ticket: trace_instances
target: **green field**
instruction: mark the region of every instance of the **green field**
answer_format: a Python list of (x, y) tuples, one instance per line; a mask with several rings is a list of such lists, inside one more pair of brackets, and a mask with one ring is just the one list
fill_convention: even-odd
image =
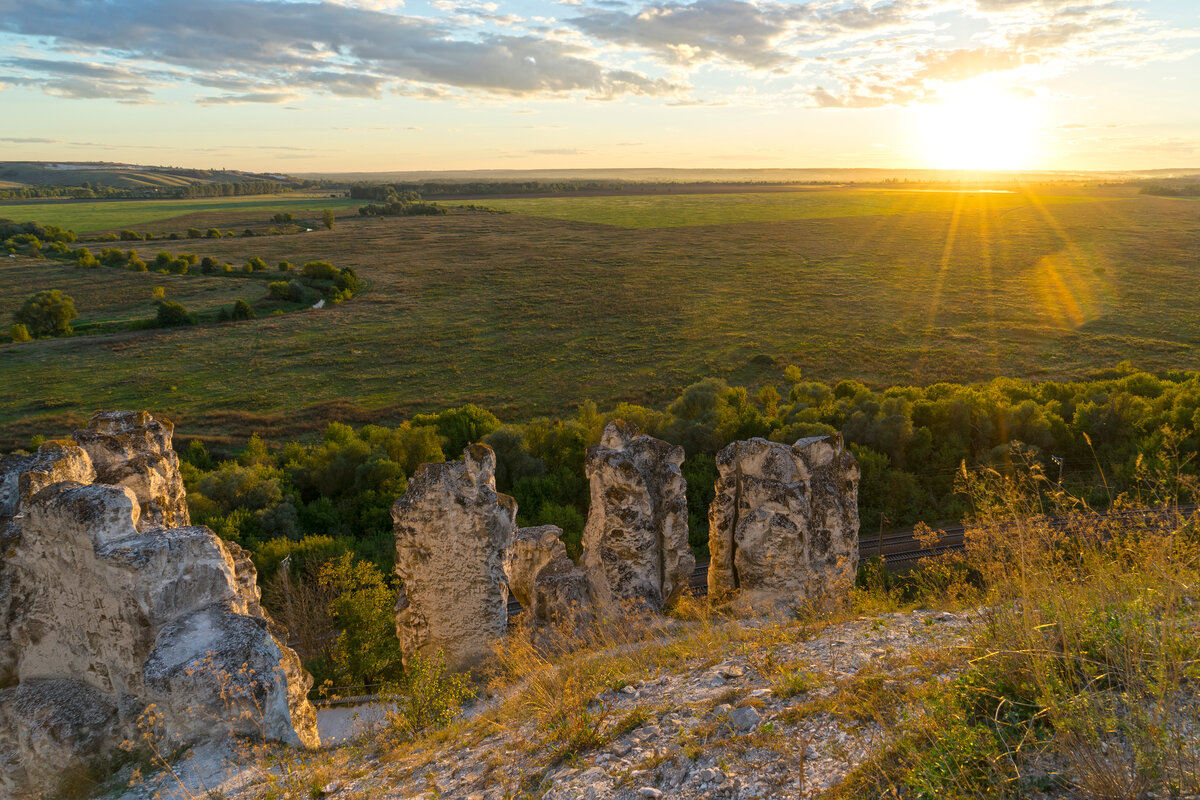
[[(865, 216), (930, 212), (943, 213), (961, 203), (972, 204), (987, 196), (990, 209), (999, 210), (1020, 208), (1029, 204), (1029, 198), (1014, 190), (989, 193), (930, 190), (880, 189), (797, 189), (791, 192), (612, 196), (553, 198), (517, 198), (482, 201), (489, 208), (527, 215), (632, 228), (657, 228)], [(1090, 202), (1099, 198), (1076, 193), (1039, 195), (1038, 200), (1043, 204)]]
[[(1125, 359), (1148, 370), (1200, 367), (1200, 295), (1193, 291), (1200, 248), (1200, 203), (1137, 195), (1130, 189), (1067, 190), (1056, 187), (1039, 194), (852, 193), (885, 212), (687, 227), (622, 227), (526, 215), (462, 211), (436, 217), (340, 219), (335, 228), (297, 235), (179, 242), (168, 247), (239, 263), (256, 254), (269, 262), (320, 259), (355, 268), (372, 288), (345, 304), (319, 311), (220, 325), (0, 345), (0, 443), (24, 441), (30, 433), (66, 430), (97, 408), (146, 407), (174, 418), (183, 434), (300, 436), (334, 419), (394, 423), (416, 412), (475, 402), (511, 420), (567, 411), (581, 400), (663, 403), (698, 378), (715, 375), (753, 386), (781, 380), (782, 365), (797, 364), (810, 377), (831, 381), (854, 377), (874, 385), (982, 380), (1005, 375), (1045, 378), (1081, 377)], [(713, 217), (739, 218), (777, 201), (756, 195), (652, 197), (667, 219), (698, 203)], [(37, 274), (0, 272), (0, 294), (7, 309), (46, 283)], [(847, 189), (779, 193), (778, 204), (847, 208)], [(568, 215), (577, 203), (600, 208), (631, 197), (545, 200)], [(81, 271), (78, 281), (96, 281), (104, 270)]]
[(148, 223), (191, 216), (194, 220), (184, 220), (187, 224), (173, 226), (170, 230), (179, 230), (209, 219), (213, 225), (232, 227), (239, 221), (264, 222), (274, 213), (289, 212), (301, 217), (305, 211), (318, 219), (322, 209), (330, 208), (343, 214), (362, 205), (362, 201), (318, 196), (262, 195), (253, 197), (176, 200), (131, 200), (95, 201), (55, 200), (38, 202), (0, 203), (0, 217), (20, 222), (31, 221), (67, 228), (80, 233), (129, 227), (135, 229)]
[[(151, 319), (156, 315), (158, 305), (152, 291), (161, 286), (167, 299), (180, 302), (191, 312), (204, 312), (231, 305), (240, 298), (252, 303), (267, 294), (267, 283), (264, 279), (242, 277), (240, 272), (230, 276), (214, 277), (199, 275), (165, 275), (152, 272), (132, 272), (122, 269), (104, 268), (81, 270), (69, 264), (20, 257), (15, 259), (0, 259), (0, 286), (11, 287), (29, 286), (38, 289), (59, 289), (73, 298), (79, 317), (72, 325), (83, 331), (92, 326)], [(7, 291), (0, 295), (0, 320), (7, 323), (26, 298), (19, 291)], [(152, 256), (153, 252), (142, 250), (142, 256)]]

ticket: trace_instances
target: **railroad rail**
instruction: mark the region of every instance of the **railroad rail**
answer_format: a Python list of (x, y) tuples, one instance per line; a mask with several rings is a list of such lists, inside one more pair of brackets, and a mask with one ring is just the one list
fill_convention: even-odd
[[(932, 547), (923, 546), (911, 530), (890, 532), (881, 536), (863, 537), (859, 539), (859, 563), (880, 556), (889, 569), (907, 569), (922, 559), (965, 551), (966, 547), (965, 538), (966, 526), (956, 525), (934, 530), (939, 537)], [(1098, 519), (1124, 519), (1161, 520), (1170, 514), (1192, 514), (1200, 510), (1200, 505), (1187, 505), (1170, 508), (1091, 512)], [(688, 594), (697, 597), (707, 596), (707, 578), (709, 565), (708, 561), (697, 564), (691, 576)], [(1043, 522), (1055, 527), (1063, 527), (1080, 518), (1047, 516), (1031, 519), (1031, 523)], [(517, 601), (510, 598), (507, 609), (510, 618), (521, 613), (522, 609)]]

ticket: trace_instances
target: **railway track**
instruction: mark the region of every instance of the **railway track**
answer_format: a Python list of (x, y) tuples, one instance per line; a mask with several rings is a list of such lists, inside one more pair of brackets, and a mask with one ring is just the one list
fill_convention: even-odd
[[(859, 539), (859, 563), (874, 557), (882, 557), (886, 566), (892, 569), (902, 569), (910, 567), (922, 559), (965, 551), (965, 526), (959, 525), (938, 529), (939, 538), (933, 547), (925, 547), (916, 538), (911, 530), (894, 532), (880, 536), (864, 537)], [(1097, 512), (1093, 515), (1099, 519), (1140, 519), (1147, 522), (1154, 520), (1160, 521), (1172, 514), (1192, 514), (1200, 510), (1200, 506), (1190, 505), (1164, 509), (1144, 509), (1109, 512)], [(697, 564), (690, 579), (689, 594), (696, 597), (707, 596), (708, 561)], [(1063, 527), (1073, 518), (1047, 517), (1040, 520), (1056, 527)], [(522, 610), (518, 602), (510, 599), (507, 612), (511, 618)]]

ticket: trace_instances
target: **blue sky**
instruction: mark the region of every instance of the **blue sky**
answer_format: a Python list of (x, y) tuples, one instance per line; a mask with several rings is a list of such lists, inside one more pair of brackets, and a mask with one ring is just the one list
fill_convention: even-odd
[(339, 2), (111, 0), (0, 1), (0, 160), (95, 160), (285, 171), (635, 167), (869, 167), (994, 166), (1048, 169), (1139, 169), (1200, 166), (1200, 2), (1188, 0), (819, 0), (808, 2), (560, 0), (343, 0)]

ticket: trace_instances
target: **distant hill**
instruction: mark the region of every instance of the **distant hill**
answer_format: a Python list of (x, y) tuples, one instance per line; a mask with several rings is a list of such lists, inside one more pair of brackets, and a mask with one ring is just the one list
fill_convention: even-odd
[(252, 173), (233, 170), (209, 170), (99, 162), (0, 162), (0, 188), (39, 187), (78, 187), (86, 185), (128, 189), (173, 189), (201, 184), (240, 183), (265, 181), (288, 185), (295, 181), (288, 175)]

